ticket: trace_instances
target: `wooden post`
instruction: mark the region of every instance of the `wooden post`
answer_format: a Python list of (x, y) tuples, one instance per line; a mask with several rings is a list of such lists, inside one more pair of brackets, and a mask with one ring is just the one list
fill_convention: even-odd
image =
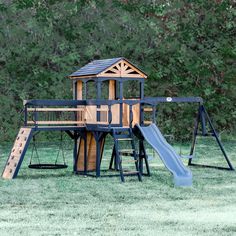
[[(123, 103), (121, 103), (120, 106), (120, 118), (119, 116), (120, 120), (120, 125), (122, 128), (123, 124), (123, 118), (122, 120), (123, 116)], [(120, 94), (120, 100), (123, 100), (123, 82), (121, 81), (119, 81), (120, 89), (119, 94), (120, 92), (119, 96)]]
[(79, 80), (78, 82), (77, 80), (77, 100), (82, 100), (83, 96), (83, 82)]
[(109, 80), (109, 100), (115, 100), (116, 94), (116, 83), (115, 82), (117, 81), (113, 80)]
[(73, 158), (73, 169), (74, 173), (77, 173), (77, 169), (78, 153), (78, 136), (77, 132), (74, 132), (74, 143)]

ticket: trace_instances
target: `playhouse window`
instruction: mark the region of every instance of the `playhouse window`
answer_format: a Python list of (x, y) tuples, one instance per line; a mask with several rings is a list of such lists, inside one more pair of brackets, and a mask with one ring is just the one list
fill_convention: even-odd
[(88, 81), (87, 84), (86, 99), (96, 99), (97, 94), (96, 85), (95, 81)]
[(140, 98), (140, 82), (138, 81), (124, 81), (123, 84), (123, 97), (126, 99), (136, 98)]
[(104, 81), (102, 82), (101, 91), (101, 98), (104, 99), (109, 99), (109, 81)]

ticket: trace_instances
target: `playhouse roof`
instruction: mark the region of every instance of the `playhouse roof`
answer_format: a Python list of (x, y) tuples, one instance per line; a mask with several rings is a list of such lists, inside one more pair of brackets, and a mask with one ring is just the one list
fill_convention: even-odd
[(89, 63), (73, 73), (68, 77), (73, 78), (77, 78), (96, 77), (125, 77), (142, 78), (146, 78), (147, 76), (144, 72), (139, 69), (125, 58), (121, 57), (117, 58), (115, 58), (99, 60), (95, 60)]

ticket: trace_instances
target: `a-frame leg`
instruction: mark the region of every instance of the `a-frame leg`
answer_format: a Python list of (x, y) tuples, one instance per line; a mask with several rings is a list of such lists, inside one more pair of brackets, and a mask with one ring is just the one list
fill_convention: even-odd
[(206, 110), (204, 106), (202, 106), (203, 111), (205, 115), (210, 127), (217, 142), (217, 143), (219, 146), (221, 150), (222, 154), (223, 154), (226, 161), (230, 170), (234, 170), (234, 169), (228, 157), (222, 144), (214, 127)]
[(104, 139), (106, 135), (104, 132), (94, 131), (96, 132), (93, 132), (94, 137), (96, 141), (96, 177), (100, 177), (100, 168), (101, 164), (102, 152), (103, 149), (102, 144), (104, 142), (103, 138)]
[[(190, 152), (190, 156), (192, 157), (195, 149), (197, 134), (198, 136), (198, 131), (200, 119), (201, 107), (200, 105), (198, 111), (198, 112), (195, 122), (194, 127), (193, 138), (191, 147)], [(188, 165), (191, 165), (192, 163), (192, 159), (193, 158), (189, 158), (188, 163)]]
[[(139, 140), (139, 170), (142, 175), (150, 176), (150, 170), (149, 166), (148, 159), (145, 148), (143, 140)], [(143, 172), (143, 160), (144, 160), (147, 173), (145, 175)]]
[(204, 106), (202, 105), (200, 105), (197, 117), (195, 124), (193, 141), (192, 144), (190, 152), (190, 156), (193, 154), (195, 147), (197, 135), (199, 135), (198, 131), (199, 125), (200, 121), (201, 122), (202, 128), (202, 134), (203, 136), (207, 136), (208, 135), (206, 131), (206, 122), (209, 124), (211, 131), (210, 135), (214, 137), (216, 140), (217, 144), (218, 144), (223, 155), (227, 163), (228, 167), (219, 167), (215, 166), (207, 165), (196, 164), (192, 163), (192, 159), (193, 158), (189, 159), (189, 165), (204, 167), (221, 169), (230, 170), (234, 170), (234, 169), (229, 159), (221, 142), (216, 131), (208, 114)]
[(112, 151), (111, 159), (110, 162), (109, 166), (109, 170), (112, 170), (113, 163), (115, 165), (114, 161), (115, 163), (115, 146), (114, 144)]

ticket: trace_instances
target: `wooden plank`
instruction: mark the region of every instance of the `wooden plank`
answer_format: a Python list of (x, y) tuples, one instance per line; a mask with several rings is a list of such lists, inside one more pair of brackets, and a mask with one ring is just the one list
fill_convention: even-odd
[(116, 68), (120, 71), (118, 72), (121, 72), (121, 68), (120, 61), (116, 63), (113, 67), (118, 67)]
[(122, 77), (133, 78), (147, 78), (142, 76), (143, 75), (137, 74), (128, 74), (124, 73), (122, 76)]
[(152, 124), (154, 122), (150, 121), (144, 121), (144, 124)]
[(100, 111), (104, 112), (108, 112), (108, 108), (97, 108), (97, 111), (102, 112)]
[(100, 77), (117, 77), (115, 78), (120, 77), (120, 74), (106, 73), (102, 74), (101, 73)]
[(146, 108), (148, 107), (144, 108), (144, 112), (153, 112), (153, 108)]
[(83, 82), (81, 81), (77, 81), (77, 100), (82, 100), (83, 94)]
[[(132, 69), (127, 69), (129, 70), (125, 70), (124, 73), (124, 74), (128, 74), (132, 72), (134, 72), (134, 70)], [(135, 70), (135, 72), (136, 72), (136, 71)]]
[(124, 61), (125, 65), (129, 65), (127, 66), (129, 67), (135, 71), (141, 76), (139, 77), (146, 78), (148, 77), (139, 70), (137, 70), (139, 69), (135, 67), (126, 61)]
[[(134, 127), (134, 125), (138, 123), (139, 125), (140, 121), (140, 104), (136, 104), (132, 106), (133, 118), (132, 126)], [(123, 118), (122, 120), (123, 126), (129, 126), (130, 122), (130, 116), (129, 105), (127, 104), (123, 104)], [(131, 98), (130, 100), (132, 100)]]
[(97, 106), (95, 105), (88, 105), (90, 106), (86, 106), (85, 119), (86, 123), (91, 124), (96, 124), (97, 118)]
[(115, 100), (115, 92), (116, 88), (115, 84), (115, 80), (109, 80), (109, 98), (107, 99), (111, 100)]
[(134, 104), (132, 108), (133, 114), (133, 120), (132, 125), (134, 128), (135, 124), (139, 124), (140, 122), (140, 104), (135, 104), (135, 106)]
[(122, 126), (129, 126), (129, 105), (124, 103), (123, 102), (123, 107), (122, 122)]
[(120, 70), (114, 69), (116, 68), (112, 68), (108, 71), (111, 71), (117, 74), (121, 73), (118, 71)]
[(112, 121), (111, 124), (119, 124), (120, 122), (120, 104), (115, 104), (111, 106), (112, 117)]
[[(84, 171), (84, 140), (81, 138), (79, 141), (78, 159), (77, 164), (77, 170), (80, 171)], [(87, 147), (86, 145), (87, 151), (87, 170), (90, 171), (95, 170), (95, 168), (93, 164), (91, 167), (91, 163), (92, 163), (90, 159), (89, 158), (89, 148), (91, 144), (92, 140), (93, 137), (92, 132), (88, 132), (86, 135), (87, 143)]]
[[(96, 170), (96, 141), (92, 133), (93, 132), (87, 132), (87, 169), (88, 171), (92, 171)], [(77, 165), (77, 170), (80, 171), (84, 171), (84, 141), (82, 138), (79, 142), (78, 160)], [(102, 158), (103, 151), (104, 149), (105, 139), (102, 140), (101, 149), (101, 157), (99, 158)]]

